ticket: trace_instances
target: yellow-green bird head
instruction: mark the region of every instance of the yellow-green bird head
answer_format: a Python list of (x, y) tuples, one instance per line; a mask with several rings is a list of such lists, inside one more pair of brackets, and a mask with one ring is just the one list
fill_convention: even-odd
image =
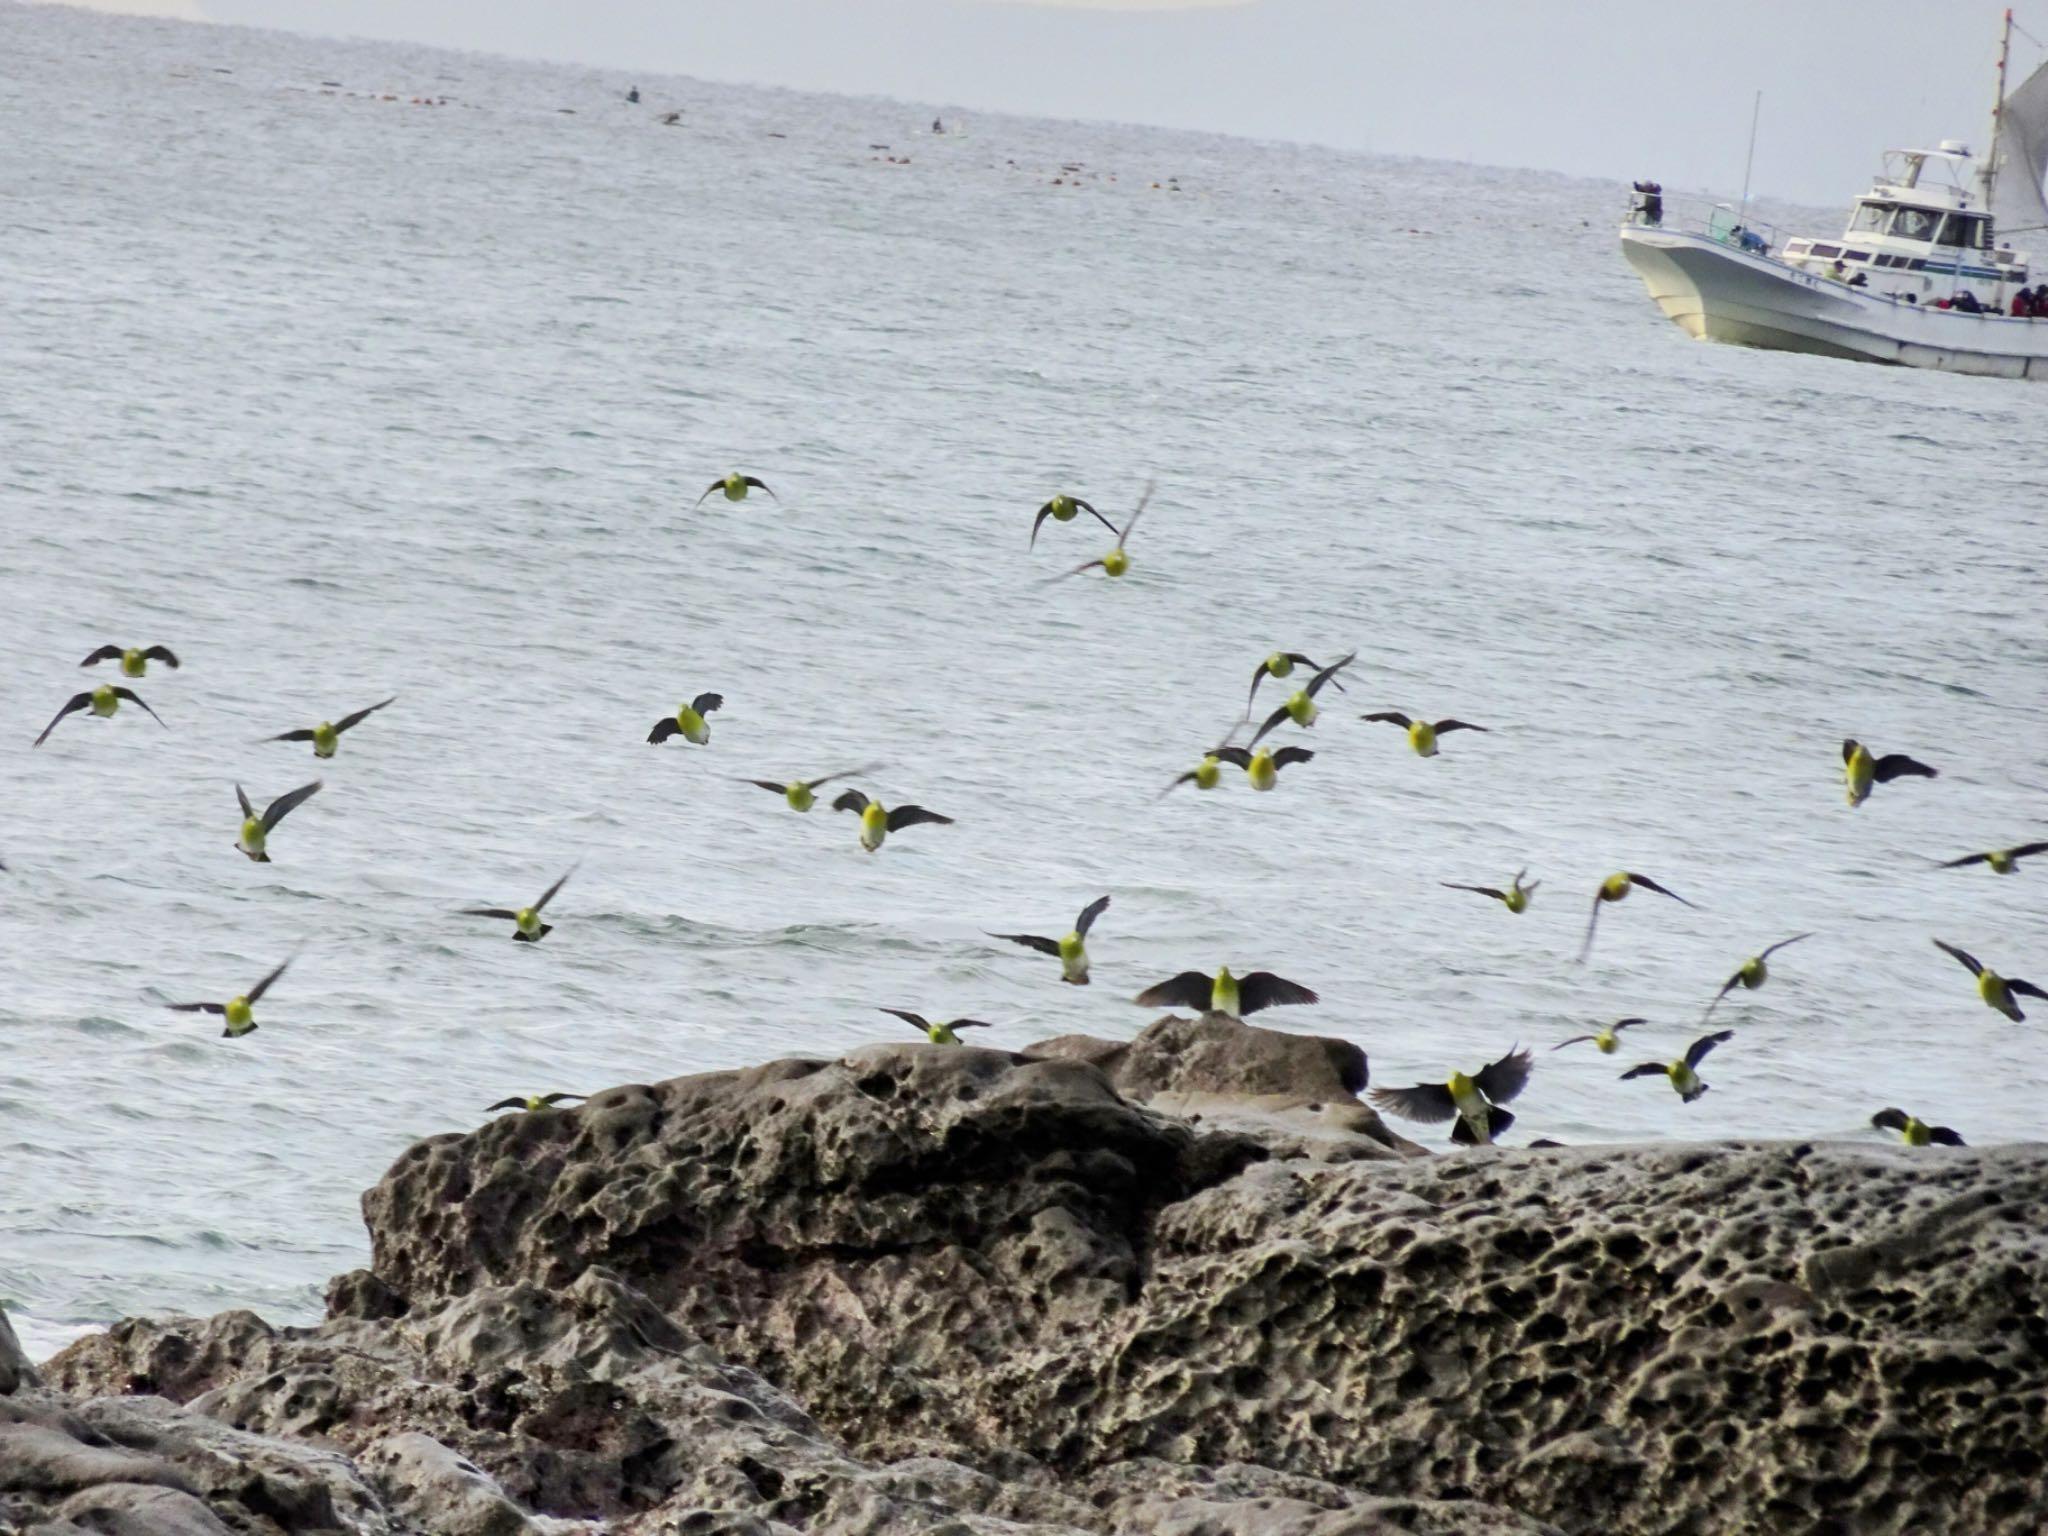
[(1121, 577), (1129, 570), (1130, 560), (1126, 551), (1120, 546), (1107, 553), (1102, 562), (1105, 574), (1111, 577)]
[(1264, 664), (1266, 672), (1276, 679), (1283, 679), (1290, 675), (1294, 669), (1295, 663), (1291, 653), (1276, 651), (1267, 657)]
[(816, 793), (812, 786), (804, 781), (791, 781), (784, 789), (785, 801), (794, 811), (809, 812), (816, 803)]
[(1066, 493), (1060, 493), (1053, 496), (1047, 504), (1051, 518), (1062, 523), (1073, 521), (1079, 510), (1079, 504), (1074, 497)]
[(1317, 712), (1315, 702), (1305, 690), (1297, 690), (1286, 699), (1285, 708), (1289, 716), (1297, 725), (1308, 726), (1314, 721)]
[(118, 709), (120, 700), (117, 689), (108, 683), (96, 686), (90, 693), (90, 709), (93, 714), (103, 718), (112, 716)]
[(253, 1020), (253, 1004), (247, 995), (238, 995), (229, 1000), (224, 1009), (225, 1035), (232, 1037), (240, 1037), (252, 1031), (257, 1027)]
[(1215, 755), (1205, 755), (1193, 772), (1194, 776), (1193, 781), (1198, 789), (1205, 790), (1214, 789), (1220, 781), (1221, 762)]
[(884, 806), (879, 801), (871, 801), (860, 811), (860, 840), (864, 846), (872, 850), (879, 847), (888, 834), (888, 818)]

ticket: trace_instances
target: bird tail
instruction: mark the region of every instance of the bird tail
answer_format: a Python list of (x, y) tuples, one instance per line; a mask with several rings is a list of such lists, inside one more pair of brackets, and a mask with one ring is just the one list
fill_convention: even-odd
[(1478, 1140), (1469, 1122), (1461, 1114), (1455, 1121), (1450, 1137), (1454, 1143), (1462, 1145), (1478, 1145)]
[(1695, 1101), (1706, 1093), (1710, 1085), (1702, 1082), (1690, 1090), (1682, 1093), (1681, 1097), (1683, 1102), (1688, 1104)]
[(1492, 1106), (1489, 1113), (1489, 1135), (1496, 1139), (1515, 1122), (1516, 1116), (1504, 1108)]

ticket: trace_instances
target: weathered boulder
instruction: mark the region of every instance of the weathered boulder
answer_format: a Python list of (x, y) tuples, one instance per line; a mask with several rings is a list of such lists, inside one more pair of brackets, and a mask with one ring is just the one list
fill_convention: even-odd
[(20, 1345), (4, 1310), (0, 1308), (0, 1396), (11, 1394), (20, 1386), (35, 1384), (37, 1377), (31, 1363)]
[[(1271, 1533), (1704, 1533), (1737, 1530), (2034, 1532), (2048, 1517), (2048, 1275), (2037, 1214), (2048, 1191), (2048, 1148), (1948, 1150), (1777, 1144), (1407, 1155), (1367, 1130), (1318, 1138), (1162, 1113), (1174, 1094), (1228, 1096), (1229, 1082), (1315, 1084), (1317, 1043), (1213, 1019), (1155, 1024), (1150, 1047), (1090, 1064), (1080, 1046), (1034, 1057), (918, 1044), (609, 1091), (575, 1111), (517, 1115), (412, 1148), (366, 1198), (374, 1270), (337, 1280), (322, 1328), (274, 1331), (247, 1315), (124, 1326), (71, 1347), (44, 1374), (69, 1392), (161, 1391), (236, 1429), (348, 1454), (348, 1477), (393, 1521), (445, 1506), (449, 1530), (497, 1536), (581, 1520), (621, 1530)], [(179, 1458), (126, 1439), (116, 1449), (158, 1458), (219, 1514), (217, 1496)]]

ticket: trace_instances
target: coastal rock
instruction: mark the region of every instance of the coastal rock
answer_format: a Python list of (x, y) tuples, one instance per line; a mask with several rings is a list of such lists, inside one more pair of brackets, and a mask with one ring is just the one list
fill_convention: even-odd
[(37, 1377), (32, 1365), (19, 1343), (4, 1310), (0, 1308), (0, 1396), (11, 1395), (19, 1386), (36, 1384)]
[(615, 1530), (1285, 1533), (1707, 1533), (1734, 1529), (2035, 1531), (2048, 1517), (2048, 1268), (2036, 1215), (2048, 1193), (2048, 1148), (1918, 1149), (1790, 1144), (1474, 1151), (1416, 1158), (1361, 1131), (1349, 1156), (1292, 1131), (1259, 1132), (1161, 1112), (1174, 1095), (1325, 1091), (1348, 1067), (1312, 1040), (1211, 1019), (1155, 1024), (1145, 1052), (1059, 1042), (1030, 1056), (917, 1044), (608, 1091), (576, 1111), (517, 1115), (412, 1148), (366, 1198), (374, 1269), (337, 1282), (321, 1329), (272, 1331), (247, 1315), (126, 1325), (72, 1346), (44, 1374), (71, 1393), (158, 1390), (249, 1434), (335, 1446), (390, 1519), (445, 1503), (460, 1529), (494, 1536), (596, 1520)]

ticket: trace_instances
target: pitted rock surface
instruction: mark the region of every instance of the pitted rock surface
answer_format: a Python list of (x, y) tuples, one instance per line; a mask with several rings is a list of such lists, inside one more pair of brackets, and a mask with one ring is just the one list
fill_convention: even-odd
[(650, 1533), (695, 1510), (708, 1530), (1383, 1533), (2037, 1532), (2048, 1519), (2048, 1268), (2042, 1262), (2048, 1148), (1918, 1149), (1778, 1144), (1334, 1157), (1135, 1106), (1087, 1062), (915, 1045), (610, 1091), (577, 1111), (516, 1116), (412, 1149), (367, 1197), (375, 1271), (339, 1279), (321, 1329), (272, 1331), (248, 1316), (124, 1326), (71, 1347), (44, 1374), (65, 1391), (159, 1390), (250, 1433), (336, 1445), (392, 1512), (450, 1500), (479, 1535), (567, 1519)]

